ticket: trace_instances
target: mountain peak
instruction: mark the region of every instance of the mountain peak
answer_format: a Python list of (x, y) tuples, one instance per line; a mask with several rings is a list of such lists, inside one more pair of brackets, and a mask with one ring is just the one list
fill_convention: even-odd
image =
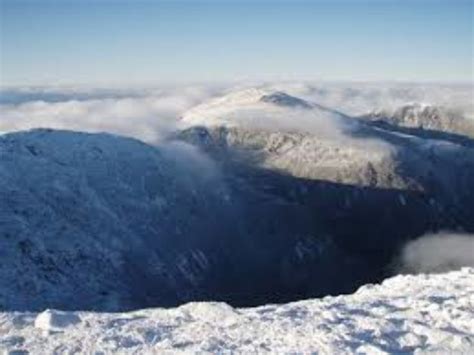
[[(182, 117), (182, 122), (186, 125), (211, 125), (222, 124), (224, 120), (226, 124), (230, 124), (229, 117), (234, 115), (236, 112), (251, 111), (257, 116), (269, 112), (279, 111), (287, 109), (309, 109), (317, 107), (301, 99), (290, 95), (285, 92), (259, 88), (249, 88), (249, 89), (234, 91), (220, 97), (215, 98), (194, 107), (187, 111)], [(235, 124), (234, 120), (231, 121)]]
[(263, 95), (259, 101), (263, 102), (268, 103), (274, 104), (279, 106), (290, 107), (309, 109), (314, 107), (306, 101), (302, 99), (292, 96), (284, 92), (278, 91), (270, 94)]

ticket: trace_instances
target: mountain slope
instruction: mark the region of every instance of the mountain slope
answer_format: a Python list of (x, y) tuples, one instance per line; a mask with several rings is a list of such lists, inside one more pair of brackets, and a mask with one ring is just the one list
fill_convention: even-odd
[[(168, 306), (191, 300), (211, 299), (246, 305), (275, 302), (331, 293), (349, 292), (366, 280), (373, 280), (383, 272), (376, 269), (369, 274), (371, 260), (345, 249), (344, 242), (340, 246), (325, 232), (326, 219), (314, 219), (312, 209), (295, 200), (295, 193), (306, 199), (327, 188), (257, 168), (222, 170), (190, 146), (174, 141), (155, 148), (135, 140), (104, 134), (87, 134), (65, 131), (35, 130), (4, 135), (0, 139), (0, 247), (3, 262), (9, 267), (0, 268), (0, 308), (10, 310), (34, 310), (49, 307), (73, 309), (119, 310), (157, 305)], [(330, 200), (338, 205), (351, 190), (335, 186), (336, 195), (318, 201), (323, 204)], [(327, 279), (327, 269), (335, 275)]]
[(441, 107), (430, 105), (416, 103), (399, 107), (391, 112), (386, 110), (375, 111), (361, 117), (364, 120), (379, 122), (384, 122), (396, 126), (410, 128), (418, 128), (426, 130), (452, 133), (474, 138), (474, 122), (464, 117), (458, 112)]
[[(388, 127), (375, 127), (330, 109), (295, 98), (280, 92), (270, 93), (257, 90), (248, 90), (228, 95), (199, 106), (182, 117), (186, 128), (179, 138), (198, 146), (217, 157), (225, 152), (247, 158), (266, 168), (279, 170), (301, 178), (316, 179), (360, 186), (368, 186), (406, 190), (428, 190), (433, 186), (464, 186), (457, 192), (451, 190), (444, 193), (458, 193), (462, 190), (471, 190), (474, 183), (474, 145), (462, 145), (446, 140), (407, 134), (392, 130)], [(284, 97), (286, 102), (303, 102), (305, 109), (295, 109), (296, 104), (281, 105), (277, 98)], [(275, 101), (265, 99), (269, 97), (276, 97)], [(446, 169), (447, 164), (453, 168)]]
[(474, 157), (472, 148), (441, 140), (427, 139), (361, 123), (336, 111), (283, 94), (251, 90), (215, 100), (182, 117), (184, 130), (155, 148), (132, 139), (102, 134), (87, 134), (63, 131), (37, 130), (0, 136), (0, 215), (0, 255), (8, 267), (0, 269), (0, 308), (10, 310), (35, 310), (50, 307), (65, 309), (121, 310), (154, 306), (171, 306), (194, 300), (226, 301), (238, 307), (352, 292), (364, 283), (379, 281), (393, 273), (392, 264), (405, 243), (426, 233), (447, 230), (474, 232)]
[[(208, 231), (212, 222), (211, 213), (218, 217), (221, 205), (226, 203), (218, 181), (210, 175), (197, 174), (191, 163), (196, 161), (193, 151), (171, 146), (158, 150), (135, 140), (103, 134), (96, 135), (59, 131), (39, 130), (0, 136), (0, 253), (5, 266), (0, 269), (0, 308), (36, 309), (49, 305), (62, 308), (107, 308), (128, 307), (141, 301), (146, 303), (147, 293), (157, 292), (163, 304), (176, 300), (180, 292), (193, 282), (192, 272), (180, 267), (179, 260), (195, 260), (205, 266), (206, 260), (192, 246), (191, 236), (204, 230)], [(161, 286), (149, 291), (146, 279), (152, 276)], [(184, 249), (180, 244), (190, 244)], [(134, 287), (138, 282), (142, 288)]]

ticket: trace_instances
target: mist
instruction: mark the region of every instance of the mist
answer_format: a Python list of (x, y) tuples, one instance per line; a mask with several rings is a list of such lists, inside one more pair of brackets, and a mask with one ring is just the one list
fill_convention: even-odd
[(90, 132), (107, 132), (136, 138), (152, 144), (159, 142), (172, 131), (176, 130), (176, 122), (178, 117), (189, 108), (216, 94), (217, 89), (213, 86), (185, 86), (178, 88), (172, 88), (132, 90), (78, 89), (70, 89), (46, 88), (35, 90), (26, 88), (16, 91), (2, 91), (0, 96), (5, 97), (1, 102), (7, 102), (0, 105), (0, 133), (40, 128), (63, 129)]
[[(315, 83), (257, 83), (244, 81), (240, 83), (187, 85), (177, 86), (118, 88), (71, 87), (7, 88), (0, 89), (0, 133), (39, 128), (65, 129), (92, 132), (106, 132), (129, 136), (151, 143), (155, 143), (177, 128), (177, 120), (191, 108), (232, 91), (255, 87), (270, 91), (282, 91), (328, 108), (336, 108), (347, 115), (361, 115), (376, 110), (390, 110), (412, 102), (422, 102), (449, 107), (460, 112), (464, 117), (474, 119), (472, 98), (473, 90), (472, 85), (427, 85), (375, 83), (371, 84)], [(341, 130), (347, 130), (347, 125), (332, 113), (319, 111), (317, 115), (299, 110), (286, 110), (269, 111), (265, 114), (258, 110), (248, 107), (238, 111), (238, 117), (230, 113), (229, 120), (238, 120), (255, 128), (274, 127), (285, 130), (308, 131), (321, 137), (336, 138), (341, 136)]]
[(399, 271), (403, 273), (421, 273), (444, 272), (458, 269), (467, 266), (474, 267), (474, 235), (452, 233), (450, 232), (442, 232), (435, 234), (427, 234), (405, 245), (401, 253), (398, 263)]
[(269, 85), (277, 90), (283, 90), (293, 95), (318, 103), (327, 107), (336, 108), (346, 114), (356, 116), (365, 114), (369, 112), (383, 110), (387, 112), (391, 112), (404, 105), (418, 103), (440, 106), (453, 110), (468, 119), (474, 119), (474, 103), (472, 99), (474, 92), (474, 86), (470, 84), (432, 84), (384, 82), (360, 83), (354, 82), (347, 83), (341, 82), (323, 82), (319, 83), (311, 83), (275, 84)]

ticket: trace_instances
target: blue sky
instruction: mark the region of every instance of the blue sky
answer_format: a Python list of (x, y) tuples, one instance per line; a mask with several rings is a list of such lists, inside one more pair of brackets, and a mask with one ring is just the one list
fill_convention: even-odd
[(264, 1), (198, 1), (28, 0), (0, 0), (1, 4), (1, 85), (160, 83), (196, 81), (222, 81), (240, 79), (354, 80), (447, 81), (473, 81), (473, 0), (402, 0)]

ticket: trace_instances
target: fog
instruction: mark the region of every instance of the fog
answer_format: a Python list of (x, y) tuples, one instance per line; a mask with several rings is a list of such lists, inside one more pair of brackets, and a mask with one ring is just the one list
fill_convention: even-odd
[[(176, 128), (177, 120), (192, 107), (232, 91), (255, 87), (270, 91), (281, 91), (350, 115), (360, 115), (374, 110), (393, 109), (407, 103), (421, 102), (447, 106), (460, 112), (467, 118), (473, 118), (472, 85), (450, 85), (389, 84), (297, 83), (243, 83), (211, 84), (133, 88), (55, 87), (31, 88), (4, 88), (0, 90), (0, 133), (37, 128), (67, 129), (94, 132), (102, 131), (134, 137), (153, 144)], [(249, 107), (239, 112), (239, 117), (230, 115), (230, 119), (237, 119), (261, 128), (294, 129), (308, 130), (321, 136), (338, 137), (347, 127), (334, 114), (319, 111), (316, 115), (294, 109), (285, 111), (261, 113)]]
[(180, 141), (170, 141), (165, 144), (160, 145), (161, 151), (164, 156), (174, 163), (180, 180), (187, 179), (190, 185), (192, 185), (198, 181), (206, 183), (210, 183), (214, 182), (220, 178), (220, 172), (215, 162), (210, 157), (199, 150), (196, 146)]
[(418, 103), (442, 106), (455, 111), (467, 118), (474, 119), (474, 103), (472, 99), (474, 92), (474, 86), (470, 84), (428, 84), (395, 82), (347, 83), (321, 82), (323, 83), (312, 83), (274, 84), (269, 86), (278, 90), (283, 90), (291, 94), (320, 104), (329, 107), (335, 108), (349, 115), (362, 115), (372, 111), (385, 110), (390, 112), (406, 104)]
[(190, 86), (177, 89), (149, 89), (125, 91), (116, 90), (82, 89), (48, 89), (24, 89), (16, 91), (2, 91), (1, 94), (4, 98), (1, 102), (9, 101), (0, 105), (0, 133), (38, 128), (64, 129), (91, 132), (105, 132), (134, 137), (149, 143), (155, 143), (175, 129), (177, 118), (186, 110), (215, 94), (216, 87), (208, 87)]
[(435, 234), (428, 234), (406, 244), (401, 253), (399, 263), (399, 268), (401, 272), (416, 273), (442, 272), (459, 269), (464, 266), (469, 266), (474, 267), (474, 236), (465, 234), (459, 234), (448, 232), (442, 232)]

